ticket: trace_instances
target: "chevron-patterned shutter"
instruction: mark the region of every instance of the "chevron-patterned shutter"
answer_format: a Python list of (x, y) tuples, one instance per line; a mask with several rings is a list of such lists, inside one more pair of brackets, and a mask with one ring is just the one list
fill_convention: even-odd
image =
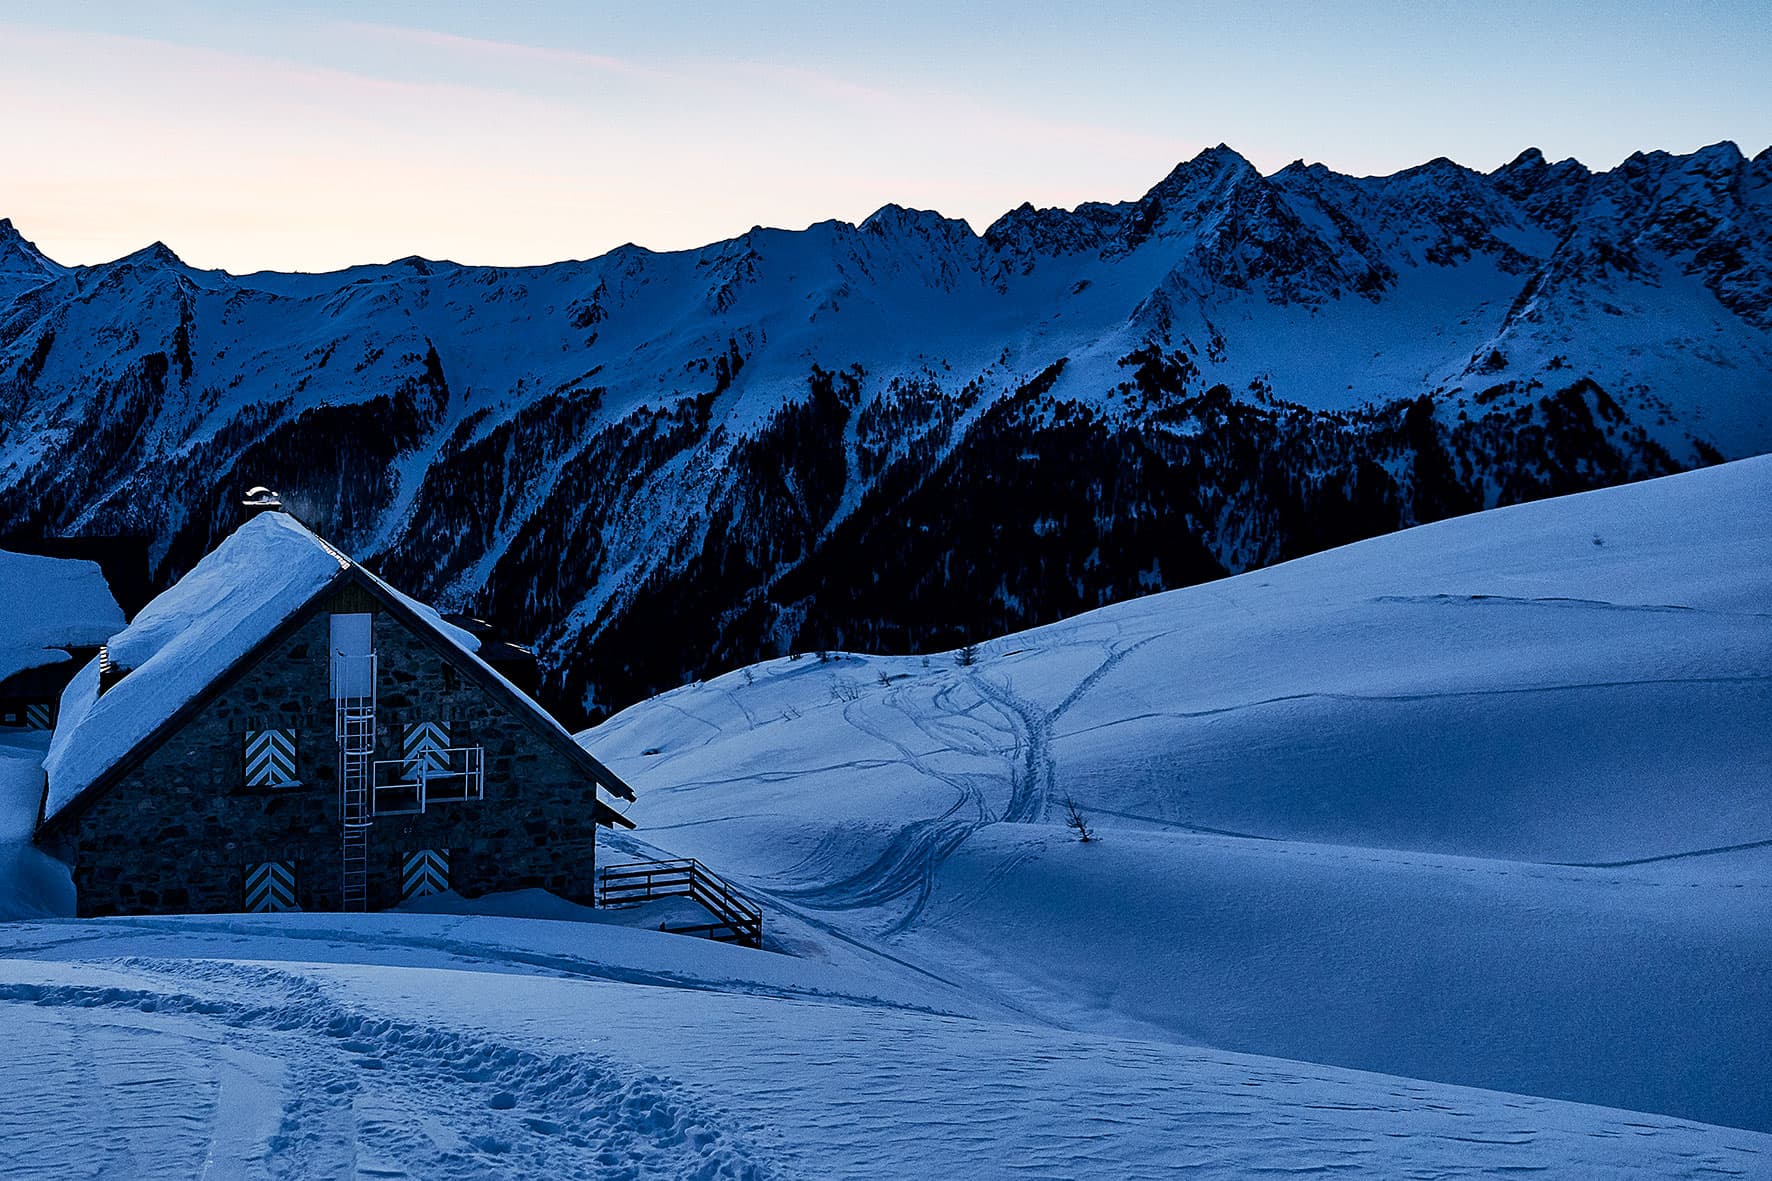
[(296, 909), (294, 863), (278, 861), (248, 866), (245, 877), (244, 911), (257, 913), (289, 911)]
[(449, 864), (447, 851), (426, 849), (407, 853), (404, 858), (403, 871), (403, 897), (407, 899), (419, 898), (444, 892), (449, 889)]
[(448, 724), (434, 722), (421, 722), (405, 725), (403, 755), (407, 777), (416, 780), (421, 770), (440, 772), (448, 770), (448, 757), (445, 752), (451, 743)]
[(53, 704), (48, 702), (31, 702), (25, 706), (25, 727), (31, 729), (45, 730), (53, 728)]
[(247, 730), (245, 744), (245, 785), (251, 787), (278, 786), (295, 782), (296, 762), (295, 731), (291, 729)]

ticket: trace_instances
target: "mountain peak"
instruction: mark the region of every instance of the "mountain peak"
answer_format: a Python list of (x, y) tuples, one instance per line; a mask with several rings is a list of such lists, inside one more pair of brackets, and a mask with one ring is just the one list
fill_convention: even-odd
[(1210, 167), (1221, 171), (1238, 172), (1255, 172), (1254, 166), (1242, 155), (1223, 142), (1213, 147), (1202, 150), (1189, 160), (1178, 166), (1176, 172), (1186, 169), (1199, 170)]
[(946, 236), (965, 226), (967, 236), (971, 235), (970, 225), (960, 220), (949, 218), (936, 211), (906, 207), (889, 202), (864, 219), (857, 228), (863, 232), (881, 235), (896, 232), (919, 232), (923, 234)]
[(1687, 157), (1688, 165), (1687, 170), (1715, 175), (1736, 170), (1745, 162), (1746, 158), (1737, 144), (1728, 139), (1701, 148)]
[(114, 265), (125, 266), (143, 266), (183, 268), (185, 264), (174, 251), (162, 241), (157, 241), (117, 260)]
[(10, 218), (0, 218), (0, 273), (37, 279), (49, 279), (64, 272), (64, 268), (52, 261), (18, 230)]
[(1202, 150), (1190, 159), (1179, 163), (1141, 198), (1139, 204), (1143, 206), (1194, 190), (1204, 190), (1223, 187), (1248, 177), (1260, 179), (1260, 174), (1244, 157), (1226, 145), (1220, 144), (1215, 147)]

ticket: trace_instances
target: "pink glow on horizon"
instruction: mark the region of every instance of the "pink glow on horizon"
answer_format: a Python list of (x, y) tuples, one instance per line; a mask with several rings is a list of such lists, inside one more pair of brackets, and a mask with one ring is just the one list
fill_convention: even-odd
[[(1431, 28), (1438, 17), (1405, 6), (1368, 29), (1318, 8), (1284, 22), (1239, 9), (1126, 3), (1118, 21), (1065, 9), (1024, 20), (1030, 9), (920, 8), (910, 1), (846, 39), (839, 28), (715, 15), (696, 21), (555, 7), (561, 44), (539, 44), (498, 27), (417, 28), (371, 22), (341, 4), (335, 17), (223, 10), (178, 32), (75, 29), (52, 8), (40, 21), (0, 20), (0, 98), (10, 115), (0, 211), (59, 262), (103, 262), (162, 239), (195, 267), (321, 270), (415, 254), (510, 266), (594, 255), (631, 240), (654, 249), (691, 248), (763, 225), (796, 228), (832, 217), (858, 221), (886, 202), (934, 209), (982, 228), (1023, 201), (1060, 206), (1135, 198), (1182, 160), (1223, 140), (1268, 173), (1301, 156), (1350, 173), (1388, 173), (1442, 154), (1490, 169), (1530, 144), (1604, 168), (1635, 148), (1689, 149), (1772, 122), (1768, 87), (1727, 84), (1728, 69), (1673, 101), (1638, 76), (1607, 100), (1634, 121), (1608, 131), (1567, 97), (1664, 60), (1664, 74), (1690, 74), (1665, 43), (1586, 55), (1583, 74), (1542, 68), (1573, 51), (1550, 29)], [(1714, 98), (1740, 111), (1719, 124), (1702, 104)], [(1494, 79), (1519, 77), (1518, 94), (1497, 89)], [(1695, 39), (1682, 53), (1716, 52)]]

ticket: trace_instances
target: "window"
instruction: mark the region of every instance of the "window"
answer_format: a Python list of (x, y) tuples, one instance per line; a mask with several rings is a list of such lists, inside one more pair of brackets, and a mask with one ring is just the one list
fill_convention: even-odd
[(244, 783), (247, 787), (287, 787), (300, 785), (296, 775), (296, 746), (294, 729), (256, 729), (245, 732)]
[(250, 865), (245, 868), (243, 910), (249, 913), (281, 912), (295, 910), (296, 904), (294, 862), (278, 861)]

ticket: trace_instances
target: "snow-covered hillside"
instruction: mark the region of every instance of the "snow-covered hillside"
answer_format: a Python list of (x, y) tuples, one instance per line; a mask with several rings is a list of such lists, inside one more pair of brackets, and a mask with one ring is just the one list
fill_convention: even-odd
[[(60, 267), (0, 221), (0, 517), (22, 531), (148, 533), (163, 582), (188, 567), (237, 521), (237, 495), (252, 483), (277, 484), (308, 523), (425, 598), (475, 608), (543, 645), (556, 705), (592, 713), (762, 655), (822, 645), (924, 647), (1023, 626), (1460, 512), (1624, 481), (1772, 448), (1772, 158), (1721, 144), (1684, 157), (1645, 152), (1602, 174), (1530, 151), (1488, 175), (1440, 159), (1389, 177), (1353, 178), (1299, 163), (1266, 177), (1224, 146), (1181, 164), (1138, 201), (1008, 213), (982, 235), (938, 214), (888, 206), (863, 222), (753, 232), (697, 250), (660, 255), (631, 245), (588, 261), (512, 270), (412, 259), (323, 275), (199, 272), (159, 243), (104, 266)], [(681, 643), (656, 642), (670, 620)]]
[[(9, 1177), (1173, 1177), (1345, 1171), (1367, 1176), (1765, 1177), (1772, 1174), (1768, 893), (1772, 885), (1772, 456), (1613, 490), (1462, 518), (987, 642), (976, 659), (844, 656), (771, 661), (634, 707), (583, 738), (636, 782), (641, 827), (600, 854), (698, 853), (766, 899), (769, 952), (644, 930), (658, 913), (584, 910), (539, 895), (430, 900), (422, 912), (44, 920), (69, 900), (21, 841), (38, 798), (41, 740), (0, 750), (0, 913), (34, 919), (0, 924), (0, 1035), (9, 1049), (0, 1113), (0, 1172)], [(1100, 837), (1081, 845), (1062, 826), (1068, 796)]]
[[(976, 661), (847, 655), (777, 660), (664, 694), (585, 734), (584, 742), (638, 789), (638, 837), (718, 866), (821, 935), (875, 946), (972, 994), (1067, 1028), (1252, 1052), (1772, 1129), (1772, 926), (1772, 457), (1430, 525), (1204, 586), (1152, 596), (984, 644)], [(1101, 837), (1081, 845), (1062, 826), (1072, 799)]]

